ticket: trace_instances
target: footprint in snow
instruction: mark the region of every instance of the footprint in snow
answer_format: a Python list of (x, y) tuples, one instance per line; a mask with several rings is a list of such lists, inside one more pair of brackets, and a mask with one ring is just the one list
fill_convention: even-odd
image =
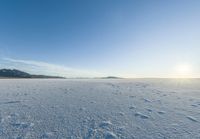
[(197, 119), (191, 116), (187, 116), (186, 118), (194, 122), (198, 122)]
[(163, 111), (158, 111), (158, 114), (165, 114), (165, 112)]
[(132, 98), (135, 98), (137, 96), (132, 95), (128, 97)]
[(198, 107), (198, 105), (194, 104), (190, 105), (193, 107)]
[(118, 139), (117, 135), (114, 133), (110, 131), (107, 131), (105, 134), (105, 139)]
[(141, 87), (145, 88), (149, 86), (149, 84), (141, 84)]
[(133, 109), (137, 108), (134, 106), (130, 106), (129, 109), (133, 110)]
[(93, 128), (89, 129), (87, 134), (86, 138), (90, 138), (88, 139), (93, 138), (94, 138), (97, 132), (97, 129), (91, 129)]
[(120, 117), (121, 116), (124, 116), (126, 114), (122, 112), (119, 112)]
[(80, 111), (85, 111), (87, 109), (84, 107), (79, 108)]
[(107, 83), (108, 86), (115, 87), (115, 85), (111, 83)]
[(11, 114), (6, 116), (5, 119), (8, 120), (13, 120), (17, 119), (18, 116), (19, 118), (19, 114), (17, 113), (13, 113)]
[(135, 117), (139, 117), (143, 119), (148, 119), (149, 117), (148, 116), (143, 114), (139, 112), (137, 112), (136, 114), (135, 112)]
[(149, 112), (152, 112), (154, 110), (147, 108), (145, 109)]
[(190, 106), (196, 107), (200, 106), (200, 102), (195, 102), (195, 103)]
[(147, 99), (143, 98), (144, 102), (152, 103), (151, 102), (151, 101)]
[(2, 104), (12, 104), (21, 103), (21, 101), (10, 101), (1, 103)]
[(13, 138), (19, 139), (23, 139), (23, 137), (22, 136), (18, 136)]
[(32, 126), (32, 122), (31, 124), (29, 123), (21, 122), (17, 122), (15, 123), (11, 123), (12, 126), (16, 128), (19, 128), (24, 129), (29, 127)]
[(92, 104), (93, 104), (97, 103), (94, 101), (89, 102)]
[(111, 121), (104, 121), (100, 123), (99, 126), (99, 127), (103, 128), (107, 127), (112, 126), (112, 125)]
[(47, 132), (43, 134), (40, 138), (41, 139), (46, 139), (54, 136), (54, 133), (52, 132)]

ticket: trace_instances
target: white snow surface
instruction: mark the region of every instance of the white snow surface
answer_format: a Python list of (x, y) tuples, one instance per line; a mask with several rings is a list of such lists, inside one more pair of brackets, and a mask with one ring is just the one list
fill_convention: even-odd
[(128, 79), (54, 79), (0, 79), (0, 139), (165, 139), (200, 139), (200, 79)]

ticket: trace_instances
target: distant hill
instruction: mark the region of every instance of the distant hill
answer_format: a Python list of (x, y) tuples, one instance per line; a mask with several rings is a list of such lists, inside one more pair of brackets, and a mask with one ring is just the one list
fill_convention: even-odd
[(0, 69), (0, 78), (63, 78), (65, 77), (53, 76), (39, 75), (33, 75), (16, 69)]

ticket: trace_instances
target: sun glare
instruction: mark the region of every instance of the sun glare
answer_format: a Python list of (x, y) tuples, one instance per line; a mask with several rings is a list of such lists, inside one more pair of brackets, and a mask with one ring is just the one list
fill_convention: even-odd
[(191, 77), (192, 71), (192, 66), (189, 64), (180, 64), (176, 66), (175, 69), (177, 77), (186, 78)]

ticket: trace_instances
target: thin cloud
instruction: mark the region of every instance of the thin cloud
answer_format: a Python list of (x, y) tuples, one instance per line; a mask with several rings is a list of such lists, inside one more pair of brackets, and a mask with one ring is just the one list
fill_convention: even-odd
[(27, 72), (29, 72), (33, 74), (37, 74), (52, 75), (68, 77), (98, 77), (103, 75), (99, 73), (94, 71), (86, 70), (75, 69), (64, 66), (48, 63), (39, 61), (27, 60), (22, 60), (10, 58), (4, 58), (1, 60), (3, 60), (2, 64), (0, 66), (2, 68), (14, 68), (26, 71)]

